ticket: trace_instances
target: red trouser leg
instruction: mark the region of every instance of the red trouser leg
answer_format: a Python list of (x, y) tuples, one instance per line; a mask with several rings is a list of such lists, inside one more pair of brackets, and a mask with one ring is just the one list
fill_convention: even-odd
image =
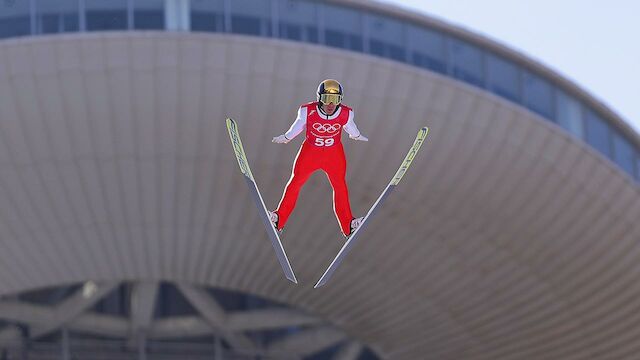
[(303, 143), (295, 159), (291, 177), (284, 190), (283, 196), (275, 212), (278, 214), (278, 230), (281, 230), (285, 225), (296, 204), (300, 190), (304, 184), (315, 170), (319, 169), (318, 162), (313, 155), (312, 149), (309, 148)]
[(346, 159), (342, 145), (338, 145), (333, 149), (330, 161), (324, 162), (323, 169), (326, 173), (333, 189), (333, 200), (334, 212), (341, 228), (342, 232), (346, 235), (350, 235), (350, 223), (353, 218), (350, 206), (347, 184), (346, 183)]

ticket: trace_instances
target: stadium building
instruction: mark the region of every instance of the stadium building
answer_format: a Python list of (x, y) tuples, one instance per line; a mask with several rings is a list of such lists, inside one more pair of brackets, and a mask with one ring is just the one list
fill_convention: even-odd
[[(0, 359), (493, 359), (636, 359), (640, 346), (640, 137), (619, 115), (572, 81), (525, 55), (467, 29), (397, 7), (365, 0), (2, 0), (0, 8)], [(270, 209), (276, 207), (301, 139), (280, 146), (270, 141), (289, 127), (300, 104), (314, 100), (316, 85), (325, 78), (339, 79), (345, 87), (344, 102), (354, 108), (359, 129), (371, 139), (367, 143), (344, 141), (349, 163), (348, 182), (354, 215), (364, 214), (391, 178), (420, 126), (430, 126), (429, 138), (407, 174), (329, 283), (318, 290), (312, 287), (343, 243), (331, 206), (331, 189), (325, 177), (316, 173), (303, 189), (297, 207), (282, 237), (300, 284), (285, 280), (234, 157), (223, 119), (236, 118), (255, 178)]]

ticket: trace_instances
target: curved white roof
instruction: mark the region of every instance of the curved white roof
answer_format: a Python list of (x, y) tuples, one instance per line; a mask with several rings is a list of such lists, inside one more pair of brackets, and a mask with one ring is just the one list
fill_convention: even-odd
[(474, 31), (429, 15), (388, 3), (372, 0), (327, 0), (327, 2), (350, 6), (364, 10), (375, 12), (428, 27), (465, 40), (479, 47), (490, 50), (508, 59), (521, 66), (532, 70), (541, 75), (580, 100), (601, 114), (620, 131), (633, 141), (636, 147), (640, 149), (640, 135), (625, 121), (616, 112), (579, 85), (575, 83), (556, 71), (534, 59), (503, 44), (499, 41), (480, 34)]
[[(159, 280), (240, 290), (289, 304), (332, 324), (386, 359), (511, 359), (633, 357), (637, 349), (639, 295), (637, 243), (640, 233), (640, 189), (630, 178), (593, 149), (523, 108), (476, 88), (413, 67), (365, 55), (298, 43), (241, 36), (161, 33), (111, 33), (31, 38), (0, 43), (0, 264), (0, 296), (39, 287), (87, 281)], [(228, 116), (237, 119), (252, 169), (269, 207), (274, 207), (288, 178), (299, 139), (284, 147), (271, 143), (271, 138), (288, 128), (300, 103), (311, 100), (319, 78), (340, 78), (346, 89), (345, 102), (355, 108), (357, 125), (371, 140), (367, 143), (345, 141), (349, 164), (348, 180), (354, 213), (364, 213), (390, 179), (420, 126), (430, 126), (430, 137), (408, 173), (329, 284), (314, 291), (315, 282), (343, 242), (332, 212), (329, 185), (323, 176), (315, 174), (305, 188), (283, 238), (301, 285), (296, 286), (284, 279), (233, 156), (223, 119)], [(267, 96), (272, 89), (279, 89), (278, 97)], [(369, 90), (384, 87), (385, 94)]]

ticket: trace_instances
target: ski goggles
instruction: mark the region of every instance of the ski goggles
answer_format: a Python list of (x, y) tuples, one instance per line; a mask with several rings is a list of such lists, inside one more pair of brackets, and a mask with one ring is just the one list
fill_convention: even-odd
[(340, 104), (341, 103), (342, 95), (338, 94), (320, 94), (320, 102), (323, 104), (327, 104), (332, 103), (336, 105)]

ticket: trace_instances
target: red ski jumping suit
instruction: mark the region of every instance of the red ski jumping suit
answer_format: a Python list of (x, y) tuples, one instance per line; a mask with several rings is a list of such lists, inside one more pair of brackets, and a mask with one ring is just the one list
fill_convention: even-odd
[(320, 169), (326, 173), (333, 189), (333, 203), (334, 211), (343, 233), (347, 235), (350, 233), (350, 223), (353, 218), (350, 206), (347, 186), (345, 177), (346, 173), (346, 159), (341, 140), (341, 136), (343, 127), (352, 137), (358, 137), (360, 133), (353, 121), (353, 110), (345, 105), (340, 104), (333, 115), (328, 116), (321, 112), (319, 102), (311, 102), (301, 106), (298, 112), (298, 117), (285, 136), (290, 140), (306, 128), (306, 136), (297, 155), (294, 163), (291, 177), (285, 188), (283, 196), (275, 212), (278, 214), (278, 225), (279, 231), (283, 228), (295, 206), (301, 188), (313, 172)]

